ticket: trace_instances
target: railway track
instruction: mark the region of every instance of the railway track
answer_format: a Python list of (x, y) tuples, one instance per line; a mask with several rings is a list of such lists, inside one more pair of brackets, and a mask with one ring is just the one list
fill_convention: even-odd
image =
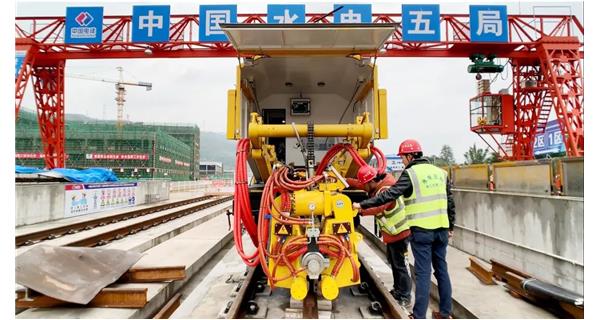
[(63, 236), (93, 229), (99, 227), (168, 210), (200, 202), (202, 203), (169, 213), (111, 230), (66, 244), (68, 246), (84, 246), (91, 247), (108, 243), (110, 241), (120, 239), (126, 236), (181, 217), (219, 204), (231, 200), (233, 196), (217, 197), (209, 195), (136, 210), (131, 211), (120, 214), (89, 220), (20, 235), (15, 237), (15, 243), (17, 248), (23, 246), (29, 245), (43, 241), (57, 238)]
[[(177, 318), (212, 318), (243, 319), (302, 318), (306, 319), (327, 318), (399, 319), (408, 317), (409, 311), (399, 305), (389, 292), (382, 280), (381, 265), (370, 265), (374, 258), (368, 256), (374, 253), (359, 254), (361, 284), (353, 287), (341, 288), (337, 299), (333, 302), (322, 299), (313, 285), (304, 301), (291, 300), (289, 291), (281, 288), (270, 289), (261, 268), (246, 268), (240, 265), (235, 249), (230, 248), (218, 265), (208, 267), (210, 271), (203, 272), (203, 282), (194, 285), (195, 290), (202, 293), (193, 294), (189, 292), (183, 295), (182, 309), (178, 311)], [(375, 251), (381, 250), (367, 239), (369, 247)], [(380, 259), (382, 255), (376, 254), (375, 260)], [(186, 301), (190, 297), (190, 301)]]
[(118, 228), (109, 230), (105, 232), (68, 243), (66, 246), (87, 247), (92, 247), (105, 245), (111, 241), (121, 239), (129, 235), (132, 235), (137, 233), (159, 225), (208, 208), (232, 200), (233, 196), (225, 196), (183, 209), (149, 219), (134, 223)]
[[(227, 230), (227, 219), (224, 214), (224, 205), (231, 201), (232, 196), (213, 196), (200, 203), (170, 210), (166, 213), (162, 213), (121, 222), (117, 225), (96, 230), (91, 232), (95, 235), (60, 245), (94, 247), (133, 234), (211, 207), (219, 207), (214, 212), (208, 211), (197, 219), (193, 226), (187, 222), (185, 231), (178, 232), (170, 231), (170, 238), (163, 241), (155, 241), (162, 233), (153, 234), (152, 246), (144, 251), (146, 255), (136, 264), (140, 264), (142, 269), (155, 273), (166, 268), (183, 268), (185, 276), (177, 281), (169, 281), (163, 282), (153, 274), (152, 281), (131, 282), (124, 277), (122, 281), (139, 289), (148, 290), (143, 296), (143, 303), (131, 309), (123, 310), (118, 300), (111, 300), (109, 304), (116, 306), (116, 313), (125, 318), (166, 318), (178, 307), (181, 298), (180, 289), (186, 286), (189, 280), (194, 277), (202, 266), (219, 252), (221, 248), (231, 241), (231, 231), (224, 232), (221, 236), (220, 230)], [(103, 313), (93, 306), (71, 305), (73, 314), (77, 314), (76, 318), (97, 318), (96, 312)], [(16, 313), (21, 317), (30, 318), (29, 312), (47, 312), (56, 316), (52, 311), (53, 308), (46, 308), (34, 304), (29, 307), (34, 309), (17, 309)], [(169, 224), (165, 230), (172, 228), (182, 228), (177, 224)], [(119, 291), (125, 300), (130, 298), (129, 293)], [(199, 250), (186, 251), (181, 248), (195, 247)], [(147, 287), (145, 282), (156, 282)], [(208, 235), (206, 239), (202, 239), (200, 235)], [(86, 234), (81, 233), (76, 239)], [(108, 228), (113, 229), (104, 232)]]
[[(229, 301), (220, 316), (228, 319), (251, 318), (263, 318), (268, 312), (260, 308), (269, 308), (267, 318), (301, 318), (308, 319), (341, 317), (342, 318), (374, 318), (395, 319), (408, 318), (408, 311), (400, 306), (388, 291), (371, 266), (364, 259), (360, 258), (361, 266), (360, 271), (362, 284), (353, 288), (341, 288), (339, 297), (333, 303), (318, 299), (318, 294), (314, 289), (310, 291), (304, 301), (296, 304), (290, 301), (289, 306), (282, 310), (272, 310), (275, 305), (286, 305), (290, 294), (279, 288), (269, 292), (265, 278), (260, 268), (249, 268), (244, 280), (236, 286), (239, 290), (235, 298)], [(276, 302), (266, 300), (278, 300)]]
[[(408, 311), (400, 306), (390, 294), (368, 260), (359, 255), (360, 264), (361, 285), (350, 288), (341, 288), (338, 299), (332, 303), (318, 298), (318, 292), (313, 288), (303, 302), (295, 303), (290, 300), (289, 291), (282, 289), (271, 290), (267, 284), (261, 268), (249, 268), (242, 280), (235, 283), (237, 293), (235, 297), (227, 296), (219, 300), (219, 304), (227, 302), (219, 317), (228, 318), (367, 318), (408, 318)], [(158, 214), (142, 221), (128, 221), (120, 224), (126, 224), (98, 234), (64, 244), (68, 246), (84, 246), (91, 247), (106, 244), (111, 241), (119, 239), (190, 214), (232, 200), (231, 196), (205, 198), (198, 204), (164, 214)], [(176, 310), (181, 301), (185, 302), (188, 295), (179, 290), (170, 291), (157, 316), (164, 317)], [(146, 208), (147, 212), (137, 212), (138, 216), (160, 211), (156, 208)], [(190, 271), (189, 277), (194, 278), (201, 270)], [(225, 246), (223, 250), (235, 250), (229, 246)], [(190, 291), (196, 286), (190, 283)], [(98, 225), (99, 221), (93, 220), (93, 224)], [(377, 245), (370, 244), (374, 249)], [(130, 217), (121, 220), (127, 220), (134, 217)], [(63, 226), (63, 230), (70, 226)]]

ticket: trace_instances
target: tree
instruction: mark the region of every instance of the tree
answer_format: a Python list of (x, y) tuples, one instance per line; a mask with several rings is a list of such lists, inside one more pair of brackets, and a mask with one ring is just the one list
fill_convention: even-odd
[(485, 162), (488, 163), (494, 163), (499, 162), (501, 161), (501, 157), (499, 153), (494, 151), (493, 151), (486, 160)]
[(487, 157), (488, 152), (488, 148), (483, 149), (479, 148), (478, 149), (474, 143), (473, 146), (469, 147), (468, 151), (464, 153), (465, 160), (466, 158), (465, 164), (480, 164), (485, 162)]
[(441, 161), (447, 165), (453, 165), (456, 163), (451, 147), (448, 145), (443, 145), (439, 157)]
[(429, 163), (438, 166), (445, 166), (446, 164), (441, 158), (435, 155), (432, 155), (428, 156), (424, 156), (425, 159), (428, 160)]

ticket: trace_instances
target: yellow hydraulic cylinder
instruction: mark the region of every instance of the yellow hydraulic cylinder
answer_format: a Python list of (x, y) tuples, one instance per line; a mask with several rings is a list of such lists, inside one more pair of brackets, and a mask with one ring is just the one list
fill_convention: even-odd
[(313, 190), (315, 191), (311, 191), (301, 190), (293, 193), (293, 211), (294, 215), (299, 216), (310, 216), (311, 214), (318, 215), (324, 215), (326, 210), (325, 205), (325, 200), (324, 192)]
[(308, 292), (308, 283), (305, 277), (295, 277), (292, 283), (290, 290), (291, 295), (293, 299), (301, 301), (305, 298)]
[[(365, 123), (361, 124), (314, 124), (314, 137), (358, 137), (368, 141), (372, 138), (373, 130), (373, 125), (370, 123)], [(295, 137), (296, 133), (292, 125), (282, 124), (261, 124), (249, 122), (248, 137), (250, 138), (267, 137)], [(305, 124), (296, 124), (295, 126), (300, 137), (306, 137), (308, 134), (308, 126)]]

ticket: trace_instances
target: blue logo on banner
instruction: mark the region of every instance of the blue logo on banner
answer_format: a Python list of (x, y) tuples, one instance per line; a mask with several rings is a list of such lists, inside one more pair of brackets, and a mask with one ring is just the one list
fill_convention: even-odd
[(218, 24), (223, 23), (237, 23), (237, 5), (200, 5), (199, 24), (199, 37), (200, 41), (217, 42), (221, 42), (228, 41), (227, 37)]
[(290, 5), (272, 4), (267, 5), (267, 22), (270, 24), (300, 24), (305, 23), (305, 5)]
[(394, 172), (401, 171), (404, 169), (404, 165), (401, 157), (394, 154), (390, 154), (392, 155), (385, 155), (386, 161), (386, 172)]
[(170, 13), (170, 6), (166, 5), (162, 5), (158, 6), (133, 6), (132, 29), (132, 42), (167, 42), (169, 39)]
[(371, 6), (370, 4), (334, 4), (334, 10), (342, 6), (342, 8), (334, 13), (334, 23), (371, 23), (372, 19), (371, 20), (372, 15)]
[(20, 71), (25, 57), (25, 53), (23, 52), (19, 52), (17, 51), (15, 55), (15, 78), (17, 78)]
[(547, 123), (546, 128), (544, 134), (537, 135), (534, 142), (534, 155), (540, 155), (545, 154), (565, 152), (565, 146), (563, 141), (561, 129), (559, 124), (557, 120), (552, 120)]
[(435, 42), (440, 41), (440, 10), (439, 5), (402, 5), (402, 37), (403, 41), (412, 42)]
[(87, 44), (102, 43), (103, 16), (103, 7), (66, 7), (65, 30), (65, 44)]
[(500, 5), (470, 5), (470, 33), (472, 42), (508, 42), (508, 30), (507, 7)]

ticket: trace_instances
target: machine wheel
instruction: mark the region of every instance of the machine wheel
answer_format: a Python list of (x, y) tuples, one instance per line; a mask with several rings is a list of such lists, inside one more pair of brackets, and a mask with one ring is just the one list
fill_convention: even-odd
[(247, 303), (247, 313), (250, 314), (254, 315), (258, 312), (259, 308), (258, 304), (253, 300), (249, 300)]

